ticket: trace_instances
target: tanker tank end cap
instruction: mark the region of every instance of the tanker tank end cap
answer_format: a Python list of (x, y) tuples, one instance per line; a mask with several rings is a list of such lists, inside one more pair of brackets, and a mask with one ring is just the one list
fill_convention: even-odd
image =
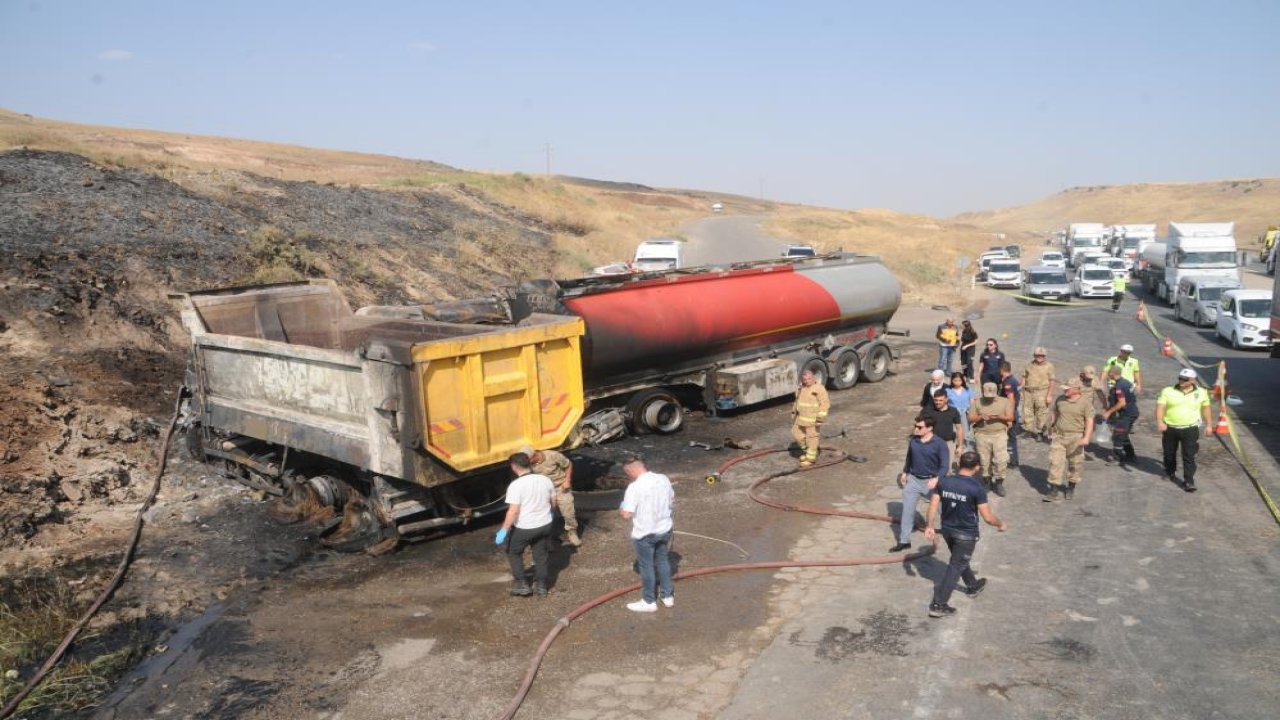
[(998, 388), (996, 384), (991, 382), (987, 382), (982, 385), (982, 396), (988, 398), (994, 398), (998, 396)]

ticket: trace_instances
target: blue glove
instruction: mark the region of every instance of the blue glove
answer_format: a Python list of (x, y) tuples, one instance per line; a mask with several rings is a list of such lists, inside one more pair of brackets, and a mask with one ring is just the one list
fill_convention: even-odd
[(506, 540), (508, 536), (508, 529), (502, 528), (496, 533), (495, 540), (495, 545), (502, 545)]

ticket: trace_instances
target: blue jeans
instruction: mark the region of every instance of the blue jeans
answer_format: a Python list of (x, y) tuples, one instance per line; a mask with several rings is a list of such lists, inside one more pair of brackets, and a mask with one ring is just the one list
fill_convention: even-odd
[(929, 491), (928, 487), (929, 479), (921, 479), (908, 474), (906, 484), (902, 489), (902, 512), (900, 518), (899, 543), (905, 544), (910, 542), (910, 537), (914, 528), (914, 521), (918, 501), (929, 497)]
[(672, 576), (669, 559), (669, 554), (672, 531), (660, 534), (652, 534), (632, 540), (641, 578), (642, 599), (651, 604), (657, 601), (654, 593), (656, 569), (656, 581), (662, 597), (674, 597)]
[(952, 370), (952, 365), (956, 351), (956, 346), (939, 345), (938, 350), (938, 358), (937, 369), (942, 370), (949, 375)]

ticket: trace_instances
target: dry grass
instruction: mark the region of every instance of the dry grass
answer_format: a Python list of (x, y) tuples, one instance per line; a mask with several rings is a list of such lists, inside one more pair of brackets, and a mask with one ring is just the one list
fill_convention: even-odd
[[(0, 589), (0, 705), (18, 693), (26, 681), (53, 651), (84, 610), (87, 602), (63, 577), (56, 575), (38, 575), (5, 582)], [(138, 636), (127, 638), (111, 651), (93, 652), (99, 632), (91, 627), (80, 634), (71, 654), (18, 707), (22, 717), (58, 717), (91, 708), (146, 651), (145, 643)]]
[(904, 301), (934, 304), (963, 302), (969, 298), (968, 287), (973, 268), (961, 270), (956, 261), (964, 255), (972, 262), (982, 250), (999, 242), (989, 233), (924, 216), (902, 214), (881, 210), (843, 211), (797, 206), (781, 206), (765, 225), (766, 231), (781, 238), (813, 245), (821, 252), (842, 250), (880, 256), (903, 285)]
[(1266, 226), (1280, 222), (1280, 178), (1189, 183), (1143, 184), (1073, 188), (1028, 205), (961, 215), (954, 220), (984, 229), (1006, 231), (1047, 231), (1066, 227), (1070, 222), (1137, 223), (1158, 223), (1162, 232), (1168, 221), (1205, 222), (1236, 221), (1237, 238), (1241, 245), (1256, 243)]

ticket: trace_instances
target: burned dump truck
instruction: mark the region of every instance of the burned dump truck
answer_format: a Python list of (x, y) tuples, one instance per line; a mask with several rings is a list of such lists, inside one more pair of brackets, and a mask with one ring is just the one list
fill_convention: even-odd
[(524, 284), (501, 296), (439, 305), (350, 307), (332, 280), (175, 294), (193, 342), (186, 384), (193, 394), (183, 420), (192, 454), (221, 463), (232, 477), (279, 497), (274, 512), (289, 520), (330, 516), (324, 542), (339, 549), (358, 549), (504, 510), (505, 459), (523, 446), (550, 448), (601, 442), (627, 432), (672, 433), (681, 428), (686, 406), (725, 413), (792, 392), (806, 368), (836, 390), (886, 377), (895, 356), (883, 337), (900, 301), (900, 285), (877, 258), (842, 253), (812, 258)]

